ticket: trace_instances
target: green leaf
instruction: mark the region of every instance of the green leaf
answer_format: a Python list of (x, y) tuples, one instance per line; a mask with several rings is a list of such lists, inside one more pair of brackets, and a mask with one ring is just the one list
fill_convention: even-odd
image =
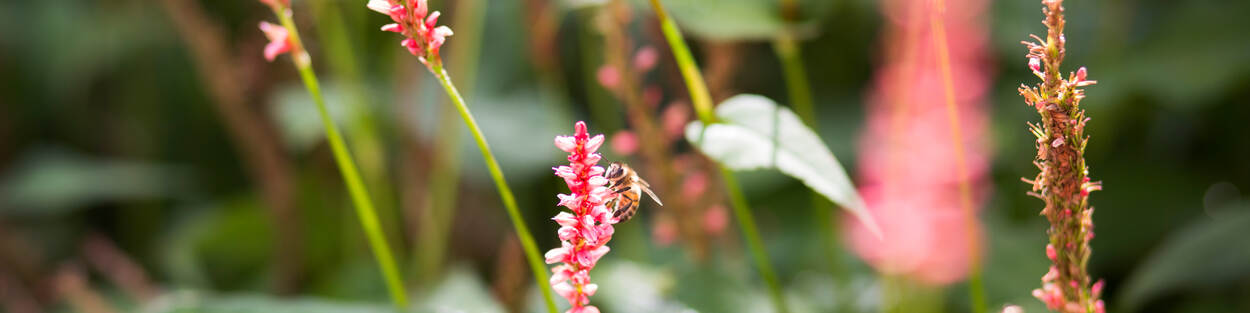
[(696, 121), (686, 126), (686, 138), (705, 154), (733, 170), (774, 169), (799, 180), (813, 190), (849, 211), (879, 237), (881, 232), (842, 166), (823, 141), (790, 110), (779, 106), (770, 99), (756, 95), (738, 95), (727, 100), (716, 108), (716, 115), (720, 122), (704, 127), (703, 123)]
[(250, 294), (223, 296), (213, 296), (199, 292), (191, 291), (179, 291), (166, 294), (147, 304), (143, 312), (150, 313), (262, 313), (320, 313), (343, 312), (375, 313), (395, 312), (387, 306), (365, 303), (353, 303), (311, 298), (289, 299), (274, 298), (261, 295)]
[(1153, 297), (1178, 289), (1202, 287), (1237, 281), (1250, 272), (1250, 245), (1245, 244), (1246, 230), (1250, 228), (1250, 208), (1240, 207), (1214, 218), (1205, 216), (1199, 217), (1200, 221), (1193, 222), (1170, 237), (1138, 268), (1126, 283), (1125, 291), (1119, 295), (1129, 312), (1135, 311)]
[(710, 0), (663, 0), (663, 4), (684, 31), (699, 38), (719, 40), (769, 40), (778, 36), (792, 26), (798, 26), (799, 30), (806, 32), (814, 31), (817, 25), (830, 11), (834, 1), (816, 0), (799, 0), (797, 4), (803, 15), (797, 25), (788, 25), (781, 15), (780, 1), (774, 0), (736, 0), (732, 1)]

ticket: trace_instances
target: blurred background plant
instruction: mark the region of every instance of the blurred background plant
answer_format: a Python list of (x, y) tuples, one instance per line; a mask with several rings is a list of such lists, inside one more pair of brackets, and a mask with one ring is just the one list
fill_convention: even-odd
[[(0, 309), (9, 312), (75, 311), (317, 312), (388, 311), (387, 294), (321, 130), (314, 104), (287, 63), (266, 63), (261, 53), (267, 39), (254, 27), (272, 13), (254, 1), (130, 0), (0, 2)], [(522, 1), (431, 1), (457, 33), (441, 52), (475, 112), (542, 250), (558, 246), (552, 195), (563, 192), (561, 180), (549, 174), (562, 155), (547, 146), (579, 118), (611, 137), (605, 158), (630, 162), (655, 186), (667, 206), (644, 205), (632, 222), (617, 225), (612, 252), (596, 269), (594, 304), (606, 312), (757, 312), (773, 310), (772, 301), (741, 236), (715, 163), (682, 139), (685, 124), (696, 119), (690, 96), (647, 1), (530, 0)], [(1250, 312), (1250, 206), (1243, 192), (1250, 187), (1250, 138), (1242, 125), (1250, 115), (1250, 37), (1249, 2), (1118, 0), (1067, 2), (1068, 61), (1095, 69), (1100, 83), (1083, 103), (1092, 121), (1086, 160), (1107, 187), (1094, 198), (1098, 234), (1088, 271), (1107, 281), (1104, 296), (1110, 312)], [(439, 85), (388, 33), (376, 31), (388, 18), (364, 9), (364, 1), (294, 0), (294, 16), (320, 75), (331, 115), (342, 126), (411, 288), (414, 311), (538, 312), (544, 307), (487, 171), (473, 164), (477, 148), (454, 116)], [(715, 104), (741, 93), (759, 94), (795, 111), (849, 171), (873, 211), (894, 207), (874, 204), (873, 184), (908, 184), (900, 193), (913, 198), (899, 209), (938, 215), (948, 203), (925, 196), (950, 186), (916, 184), (924, 172), (948, 169), (944, 154), (925, 147), (945, 139), (946, 119), (927, 119), (928, 110), (943, 110), (928, 59), (905, 61), (904, 54), (926, 55), (925, 30), (927, 20), (900, 9), (918, 1), (662, 0), (685, 34)], [(1037, 118), (1022, 106), (1014, 87), (1031, 80), (1018, 41), (1040, 30), (1037, 1), (947, 1), (946, 26), (955, 85), (970, 94), (957, 97), (966, 126), (969, 167), (982, 223), (982, 274), (990, 310), (1011, 302), (1032, 313), (1046, 310), (1030, 293), (1047, 266), (1045, 224), (1020, 178), (1035, 175), (1033, 140), (1021, 123)], [(917, 302), (905, 311), (970, 312), (966, 283), (953, 273), (938, 286), (914, 284), (879, 272), (873, 257), (857, 255), (847, 221), (816, 201), (801, 181), (774, 171), (736, 172), (791, 312), (869, 312), (897, 308), (900, 293)], [(905, 129), (934, 129), (898, 140), (872, 139), (891, 135), (888, 108), (906, 108)], [(905, 251), (954, 260), (964, 254), (956, 243), (939, 241)], [(904, 178), (874, 177), (873, 167), (906, 165)], [(786, 39), (799, 51), (802, 73), (787, 70)], [(913, 79), (892, 79), (886, 70), (913, 61)], [(807, 79), (813, 107), (806, 109), (792, 78)], [(888, 237), (896, 216), (875, 216)], [(914, 273), (943, 273), (939, 267), (910, 269)]]

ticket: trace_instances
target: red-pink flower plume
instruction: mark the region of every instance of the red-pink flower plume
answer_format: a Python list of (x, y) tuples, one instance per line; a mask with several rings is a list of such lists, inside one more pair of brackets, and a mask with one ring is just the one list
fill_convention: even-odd
[(614, 232), (613, 224), (617, 222), (612, 213), (604, 204), (615, 196), (605, 185), (609, 182), (603, 176), (604, 168), (596, 165), (601, 158), (597, 151), (606, 140), (602, 134), (589, 136), (585, 123), (580, 121), (575, 124), (575, 133), (571, 136), (556, 136), (555, 147), (569, 153), (568, 159), (569, 164), (553, 168), (557, 176), (563, 178), (570, 190), (570, 194), (561, 194), (557, 196), (560, 200), (558, 205), (566, 207), (572, 212), (561, 212), (553, 218), (561, 227), (557, 232), (562, 246), (548, 251), (545, 256), (547, 264), (562, 263), (552, 269), (553, 275), (550, 280), (554, 290), (571, 303), (572, 307), (567, 313), (590, 312), (600, 312), (597, 308), (589, 305), (589, 298), (597, 291), (598, 285), (590, 283), (589, 272), (610, 249), (606, 244), (610, 241)]
[[(931, 8), (929, 0), (886, 0), (882, 7), (889, 21), (882, 50), (886, 55), (879, 69), (868, 110), (868, 123), (860, 147), (860, 192), (873, 215), (879, 217), (884, 238), (877, 238), (861, 224), (849, 218), (848, 237), (854, 251), (878, 270), (890, 274), (907, 276), (927, 284), (942, 285), (957, 281), (967, 276), (975, 243), (969, 241), (969, 231), (979, 232), (980, 225), (968, 225), (960, 202), (958, 185), (960, 181), (955, 169), (956, 158), (946, 109), (941, 100), (945, 92), (939, 67), (935, 60), (936, 52), (926, 9)], [(989, 81), (985, 62), (986, 30), (979, 16), (986, 4), (980, 0), (949, 0), (945, 11), (950, 62), (963, 138), (967, 180), (975, 186), (984, 180), (988, 157), (985, 145), (986, 117), (983, 105)], [(974, 200), (974, 206), (980, 207), (980, 200)]]
[(431, 61), (440, 62), (439, 51), (447, 36), (453, 35), (452, 30), (446, 26), (437, 26), (437, 20), (441, 13), (437, 11), (430, 13), (428, 5), (426, 0), (370, 0), (366, 6), (372, 10), (390, 16), (395, 23), (383, 25), (380, 30), (400, 33), (406, 38), (401, 41), (401, 45), (424, 63)]

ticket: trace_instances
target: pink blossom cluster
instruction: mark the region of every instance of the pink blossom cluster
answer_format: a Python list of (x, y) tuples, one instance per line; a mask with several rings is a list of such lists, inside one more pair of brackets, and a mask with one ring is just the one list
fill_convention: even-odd
[(585, 123), (580, 121), (575, 124), (575, 134), (571, 136), (556, 136), (555, 146), (568, 153), (569, 164), (553, 168), (557, 176), (563, 178), (570, 190), (569, 194), (559, 194), (559, 205), (568, 208), (571, 212), (561, 212), (553, 218), (560, 226), (558, 236), (562, 242), (561, 247), (548, 251), (545, 256), (548, 264), (563, 263), (551, 269), (553, 273), (550, 282), (557, 293), (568, 300), (573, 307), (566, 313), (599, 313), (598, 307), (589, 305), (589, 298), (597, 291), (598, 285), (591, 283), (589, 272), (610, 249), (606, 244), (610, 241), (614, 232), (614, 225), (617, 221), (605, 203), (615, 196), (605, 185), (609, 182), (603, 176), (605, 169), (596, 165), (602, 157), (596, 152), (606, 140), (602, 134), (589, 136)]
[(276, 59), (277, 56), (291, 51), (294, 45), (290, 39), (289, 33), (287, 29), (281, 25), (277, 25), (264, 21), (259, 23), (260, 29), (270, 41), (264, 48), (264, 57), (271, 62)]
[[(259, 28), (265, 35), (269, 41), (263, 50), (264, 56), (268, 61), (272, 62), (279, 55), (290, 52), (296, 47), (290, 36), (290, 32), (283, 26), (263, 21), (259, 23)], [(268, 6), (277, 14), (289, 14), (289, 0), (259, 0), (259, 2)]]
[[(964, 279), (978, 256), (981, 224), (967, 219), (960, 197), (959, 182), (965, 180), (972, 184), (972, 190), (983, 190), (989, 163), (986, 102), (991, 79), (987, 65), (988, 31), (979, 12), (985, 12), (986, 2), (981, 0), (947, 0), (945, 13), (946, 38), (934, 38), (929, 20), (933, 2), (925, 0), (892, 0), (883, 2), (882, 11), (888, 21), (880, 49), (884, 55), (870, 94), (866, 128), (860, 140), (859, 190), (873, 216), (877, 216), (885, 238), (879, 238), (854, 219), (847, 218), (849, 247), (878, 271), (901, 276), (930, 285), (945, 285)], [(949, 59), (961, 127), (963, 159), (966, 169), (962, 178), (956, 170), (957, 154), (946, 109), (941, 99), (945, 92), (941, 70), (936, 60), (936, 40), (946, 40), (950, 50)], [(980, 208), (985, 198), (974, 194), (971, 206)]]
[(370, 0), (367, 4), (368, 9), (390, 16), (395, 23), (383, 25), (380, 30), (400, 33), (406, 38), (401, 41), (401, 46), (407, 48), (413, 55), (419, 57), (424, 63), (439, 58), (439, 50), (447, 36), (454, 34), (448, 26), (435, 26), (441, 13), (437, 11), (430, 13), (426, 0)]

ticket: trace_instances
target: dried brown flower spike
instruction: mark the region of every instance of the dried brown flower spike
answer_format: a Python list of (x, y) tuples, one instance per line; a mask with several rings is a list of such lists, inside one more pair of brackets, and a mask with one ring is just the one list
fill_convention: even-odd
[(1034, 296), (1045, 302), (1049, 309), (1067, 313), (1102, 313), (1105, 309), (1100, 296), (1103, 282), (1092, 282), (1085, 268), (1091, 252), (1089, 242), (1094, 237), (1092, 217), (1093, 210), (1088, 203), (1089, 192), (1102, 189), (1099, 182), (1091, 182), (1083, 155), (1088, 139), (1083, 130), (1088, 120), (1078, 103), (1085, 97), (1081, 87), (1096, 84), (1094, 80), (1087, 80), (1087, 70), (1083, 67), (1065, 77), (1061, 76), (1060, 66), (1065, 54), (1064, 21), (1062, 0), (1043, 0), (1044, 24), (1049, 29), (1045, 39), (1033, 36), (1034, 41), (1022, 42), (1029, 48), (1028, 67), (1043, 81), (1032, 87), (1021, 84), (1019, 91), (1029, 105), (1036, 108), (1042, 120), (1040, 124), (1029, 123), (1030, 131), (1037, 137), (1036, 144), (1038, 152), (1035, 162), (1040, 171), (1034, 180), (1024, 180), (1033, 185), (1029, 194), (1043, 200), (1046, 206), (1041, 212), (1051, 224), (1048, 230), (1050, 242), (1045, 251), (1053, 265), (1042, 279), (1043, 287), (1033, 291)]

